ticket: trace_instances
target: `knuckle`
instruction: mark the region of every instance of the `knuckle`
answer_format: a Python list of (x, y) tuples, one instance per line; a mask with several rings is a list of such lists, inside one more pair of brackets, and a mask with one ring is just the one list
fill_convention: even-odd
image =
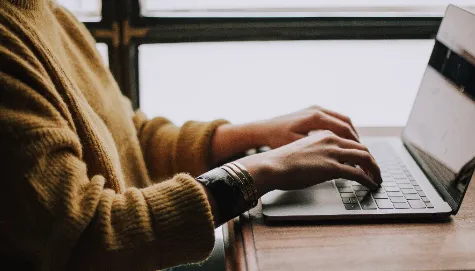
[(362, 157), (365, 161), (370, 161), (371, 163), (372, 159), (372, 156), (367, 152), (363, 152)]
[(352, 127), (351, 129), (350, 125), (346, 124), (344, 126), (343, 124), (342, 130), (347, 134), (352, 134)]
[(326, 134), (324, 138), (323, 137), (324, 142), (331, 144), (336, 143), (338, 139), (338, 138), (333, 132), (329, 131), (324, 133)]
[(314, 112), (313, 112), (311, 116), (311, 117), (314, 121), (318, 121), (318, 122), (322, 120), (323, 119), (323, 115), (322, 112), (318, 111)]
[(341, 156), (342, 154), (342, 150), (339, 148), (335, 146), (336, 147), (331, 147), (326, 150), (328, 156), (333, 157), (331, 158), (336, 158)]

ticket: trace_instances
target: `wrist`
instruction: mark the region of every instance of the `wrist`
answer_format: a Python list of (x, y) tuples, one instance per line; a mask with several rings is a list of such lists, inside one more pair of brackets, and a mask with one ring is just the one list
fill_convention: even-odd
[(237, 162), (241, 163), (247, 170), (252, 177), (256, 186), (257, 192), (259, 198), (265, 194), (273, 190), (272, 182), (276, 177), (274, 163), (272, 163), (272, 159), (270, 159), (259, 154), (248, 156), (241, 159), (237, 160)]
[(252, 147), (249, 149), (253, 148), (257, 148), (261, 147), (266, 146), (268, 145), (268, 141), (267, 134), (265, 131), (264, 125), (260, 122), (251, 122), (253, 123), (242, 124), (242, 126), (240, 129), (246, 133), (245, 136), (248, 138), (249, 142), (252, 142)]
[(213, 152), (213, 162), (215, 166), (230, 158), (241, 153), (245, 153), (247, 150), (263, 146), (265, 141), (263, 138), (263, 133), (260, 132), (259, 125), (252, 123), (247, 124), (226, 124), (218, 127), (215, 133), (212, 144)]

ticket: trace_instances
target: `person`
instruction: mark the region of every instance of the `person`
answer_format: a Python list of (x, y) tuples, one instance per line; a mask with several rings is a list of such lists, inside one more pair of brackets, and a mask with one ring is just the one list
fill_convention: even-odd
[[(318, 107), (312, 107), (287, 115), (253, 123), (234, 125), (221, 120), (206, 123), (190, 121), (179, 128), (163, 117), (149, 119), (140, 111), (134, 112), (96, 51), (94, 38), (69, 12), (50, 0), (6, 0), (0, 2), (0, 175), (2, 190), (0, 201), (0, 242), (2, 265), (29, 270), (151, 270), (202, 261), (211, 253), (214, 241), (214, 228), (254, 206), (258, 198), (274, 189), (300, 189), (339, 177), (355, 180), (369, 187), (377, 187), (381, 180), (379, 169), (367, 148), (358, 142), (358, 136), (349, 119), (341, 114)], [(259, 146), (269, 146), (273, 150), (240, 158), (235, 162), (220, 166), (222, 162), (237, 154)], [(178, 101), (175, 109), (191, 112), (201, 109), (199, 104), (192, 108), (182, 107)], [(215, 102), (224, 102), (217, 97)]]

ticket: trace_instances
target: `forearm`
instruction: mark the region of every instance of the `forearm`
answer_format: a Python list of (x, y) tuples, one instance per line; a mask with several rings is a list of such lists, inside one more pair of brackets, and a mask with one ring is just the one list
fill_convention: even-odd
[(250, 149), (261, 147), (265, 144), (262, 133), (260, 133), (257, 125), (253, 123), (241, 124), (236, 125), (228, 124), (218, 127), (213, 138), (212, 145), (212, 161), (214, 166), (216, 166), (232, 157), (245, 152)]
[(182, 127), (178, 127), (165, 118), (158, 117), (148, 120), (144, 114), (139, 111), (137, 111), (133, 119), (137, 130), (137, 134), (144, 156), (147, 167), (152, 180), (162, 180), (166, 177), (182, 172), (186, 172), (193, 176), (197, 176), (214, 167), (214, 161), (212, 155), (212, 142), (217, 128), (228, 123), (223, 120), (217, 120), (207, 123), (190, 121), (185, 123)]

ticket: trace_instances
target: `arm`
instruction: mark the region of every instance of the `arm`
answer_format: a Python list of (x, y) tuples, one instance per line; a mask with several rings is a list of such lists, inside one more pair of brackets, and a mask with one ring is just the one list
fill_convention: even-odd
[(208, 123), (190, 121), (186, 123), (181, 127), (177, 127), (167, 119), (159, 117), (150, 120), (140, 111), (136, 111), (133, 117), (134, 122), (146, 164), (152, 179), (156, 180), (170, 177), (179, 172), (188, 172), (193, 176), (197, 176), (205, 172), (213, 167), (213, 160), (212, 139), (218, 127), (228, 122), (222, 120), (218, 120)]
[[(211, 210), (204, 190), (193, 178), (185, 174), (177, 175), (169, 180), (143, 189), (131, 188), (119, 194), (105, 187), (111, 180), (107, 176), (89, 171), (83, 160), (83, 147), (71, 123), (66, 119), (67, 111), (61, 111), (54, 100), (54, 85), (46, 77), (38, 74), (38, 68), (26, 63), (19, 58), (0, 58), (0, 178), (3, 193), (0, 199), (0, 237), (0, 249), (2, 256), (29, 262), (33, 269), (52, 270), (154, 270), (188, 262), (197, 262), (205, 259), (213, 248), (214, 232)], [(0, 51), (5, 50), (0, 43)]]

